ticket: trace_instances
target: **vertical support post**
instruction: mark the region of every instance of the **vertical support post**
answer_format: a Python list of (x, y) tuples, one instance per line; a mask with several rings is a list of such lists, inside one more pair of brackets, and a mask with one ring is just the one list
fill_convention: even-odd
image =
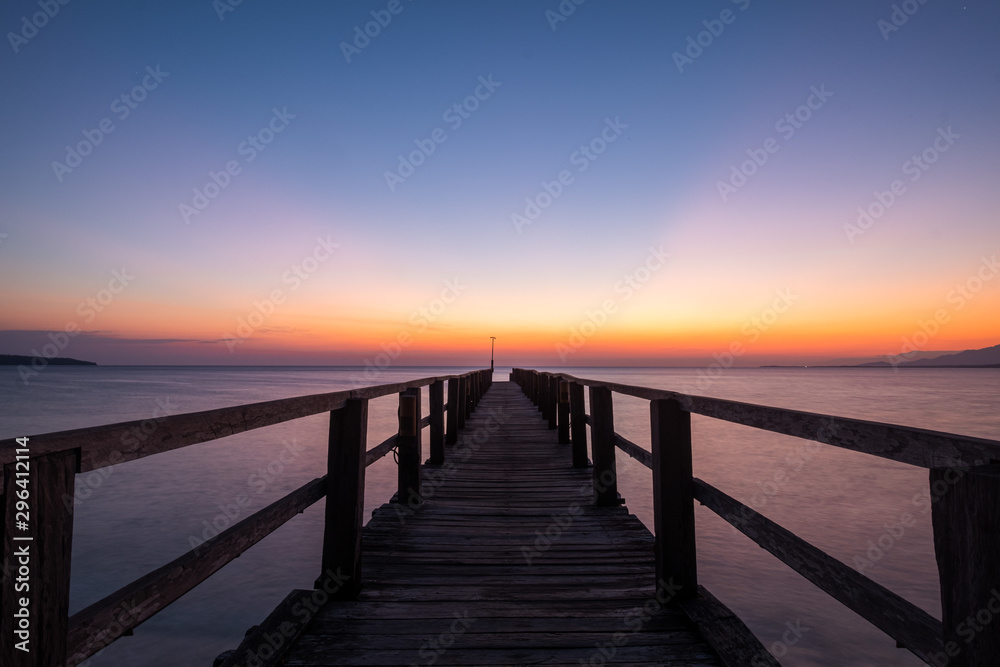
[(549, 385), (547, 376), (539, 374), (537, 377), (538, 379), (538, 393), (539, 399), (537, 405), (538, 409), (542, 414), (543, 419), (547, 419), (548, 415), (547, 411), (548, 405), (548, 389)]
[(548, 389), (547, 396), (547, 410), (546, 417), (548, 421), (548, 429), (557, 429), (558, 397), (559, 381), (557, 377), (548, 375), (547, 380)]
[(590, 464), (587, 453), (587, 434), (584, 397), (584, 388), (582, 384), (573, 381), (569, 387), (570, 397), (572, 453), (573, 468), (586, 468)]
[(945, 651), (950, 658), (947, 663), (951, 667), (968, 667), (1000, 664), (1000, 631), (996, 626), (1000, 621), (1000, 535), (996, 527), (1000, 524), (1000, 465), (992, 464), (969, 469), (930, 469), (930, 489), (932, 502), (932, 517), (935, 550), (940, 580)]
[[(76, 473), (79, 467), (79, 449), (39, 456), (4, 466), (3, 522), (1, 530), (3, 565), (7, 573), (0, 595), (0, 653), (8, 657), (3, 664), (13, 667), (45, 667), (51, 665), (63, 665), (66, 659), (73, 522), (72, 506)], [(22, 609), (21, 598), (26, 598), (30, 625), (26, 635), (17, 635), (21, 629), (15, 615)], [(19, 571), (26, 555), (29, 564), (26, 575)], [(28, 588), (15, 591), (14, 576)], [(16, 646), (26, 639), (27, 653)], [(28, 491), (26, 499), (19, 498), (18, 491)], [(28, 505), (18, 508), (19, 501)], [(63, 499), (71, 499), (68, 507)]]
[(399, 421), (398, 442), (398, 484), (397, 501), (401, 504), (415, 506), (421, 504), (421, 485), (420, 462), (421, 458), (420, 401), (420, 390), (411, 388), (400, 393), (398, 415)]
[(444, 443), (444, 382), (439, 380), (432, 383), (429, 387), (430, 419), (430, 456), (428, 463), (435, 465), (440, 465), (444, 463), (445, 456)]
[[(464, 395), (463, 393), (464, 416), (465, 420), (470, 419), (472, 412), (473, 390), (472, 384), (473, 380), (472, 374), (468, 374), (463, 379)], [(464, 419), (463, 421), (463, 429), (464, 427)]]
[(363, 518), (368, 404), (367, 399), (349, 399), (344, 407), (330, 412), (330, 423), (327, 464), (327, 486), (322, 564), (322, 571), (315, 585), (318, 589), (327, 578), (327, 572), (340, 573), (348, 577), (347, 582), (331, 595), (336, 599), (347, 600), (356, 599), (361, 587), (361, 545)]
[(457, 443), (458, 437), (458, 424), (459, 406), (460, 402), (459, 397), (459, 380), (456, 378), (449, 378), (448, 383), (447, 431), (446, 438), (446, 444), (451, 445)]
[(569, 383), (565, 381), (559, 381), (558, 386), (558, 440), (560, 444), (570, 444), (570, 429), (569, 425), (570, 409)]
[(615, 453), (612, 393), (608, 388), (600, 386), (590, 387), (591, 427), (593, 458), (593, 479), (595, 491), (595, 502), (597, 506), (615, 506), (620, 504), (617, 489), (616, 460)]
[(457, 430), (463, 430), (465, 427), (465, 421), (467, 413), (467, 400), (468, 382), (466, 377), (462, 376), (456, 379), (457, 389), (457, 394), (455, 404), (456, 420)]
[(670, 584), (681, 587), (678, 596), (682, 599), (694, 597), (697, 593), (697, 571), (692, 472), (691, 425), (689, 412), (685, 411), (675, 399), (655, 399), (650, 402), (654, 521), (656, 574), (658, 588), (663, 588)]

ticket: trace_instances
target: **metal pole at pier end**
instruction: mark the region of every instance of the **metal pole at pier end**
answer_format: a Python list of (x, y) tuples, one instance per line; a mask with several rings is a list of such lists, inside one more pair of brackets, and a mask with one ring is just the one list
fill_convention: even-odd
[(491, 372), (495, 371), (494, 370), (494, 349), (496, 337), (491, 335)]

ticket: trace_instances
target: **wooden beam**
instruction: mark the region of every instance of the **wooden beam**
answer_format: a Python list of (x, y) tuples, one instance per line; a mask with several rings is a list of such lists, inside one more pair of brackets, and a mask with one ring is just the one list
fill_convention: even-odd
[(584, 386), (573, 381), (570, 386), (571, 435), (572, 445), (572, 459), (574, 468), (585, 468), (590, 464), (587, 451), (587, 437), (586, 418), (584, 398)]
[(602, 387), (590, 387), (590, 404), (592, 424), (591, 431), (593, 462), (593, 480), (595, 491), (595, 503), (599, 506), (614, 506), (620, 504), (617, 489), (617, 482), (614, 435), (613, 405), (611, 391)]
[(950, 667), (969, 667), (987, 665), (1000, 665), (1000, 529), (1000, 464), (973, 469), (932, 469), (929, 474), (935, 550), (940, 579), (944, 635), (944, 651), (930, 664), (946, 664)]
[(460, 389), (460, 381), (454, 377), (448, 380), (447, 425), (446, 443), (450, 445), (456, 444), (458, 440), (459, 421)]
[(782, 527), (712, 486), (696, 478), (693, 482), (695, 498), (815, 585), (870, 622), (917, 656), (937, 654), (943, 650), (942, 623), (914, 605)]
[(795, 436), (926, 468), (972, 467), (1000, 460), (1000, 441), (884, 423), (853, 419), (714, 398), (688, 395), (676, 392), (579, 378), (562, 373), (564, 378), (592, 387), (599, 386), (614, 392), (650, 400), (675, 398), (689, 412), (765, 430)]
[(306, 509), (324, 496), (327, 488), (327, 477), (315, 479), (181, 556), (73, 615), (69, 620), (68, 655), (67, 667), (73, 667), (133, 629), (179, 598), (293, 517)]
[(429, 443), (430, 453), (428, 463), (439, 465), (443, 464), (445, 459), (444, 440), (444, 387), (442, 381), (436, 381), (429, 386), (430, 419), (430, 439)]
[(464, 430), (467, 413), (468, 393), (468, 380), (464, 377), (457, 378), (458, 394), (456, 405), (457, 422), (456, 423), (458, 430)]
[(636, 460), (649, 469), (653, 469), (653, 458), (652, 454), (639, 446), (623, 437), (619, 434), (615, 432), (615, 445), (631, 457)]
[[(7, 492), (2, 496), (4, 513), (0, 536), (5, 576), (0, 598), (0, 655), (6, 656), (3, 664), (12, 667), (44, 667), (63, 664), (66, 660), (72, 543), (74, 482), (78, 464), (78, 451), (59, 452), (5, 465), (3, 469)], [(30, 451), (34, 443), (29, 438), (26, 449)]]
[(657, 582), (665, 581), (679, 586), (678, 599), (688, 599), (696, 596), (698, 581), (693, 497), (691, 431), (690, 414), (682, 409), (676, 400), (659, 399), (650, 402), (653, 486), (653, 500), (656, 570)]
[(361, 588), (361, 547), (364, 500), (368, 412), (368, 400), (351, 399), (341, 410), (331, 411), (327, 463), (328, 492), (326, 498), (326, 505), (321, 574), (327, 571), (342, 571), (349, 579), (349, 583), (338, 591), (337, 599), (354, 599)]
[(565, 381), (558, 381), (558, 440), (560, 444), (570, 444), (570, 424), (569, 426), (570, 410), (569, 383)]
[(421, 431), (417, 427), (420, 410), (420, 389), (403, 391), (399, 396), (398, 467), (398, 481), (397, 502), (407, 505), (419, 505), (421, 501)]
[(548, 390), (547, 391), (547, 411), (548, 429), (557, 429), (558, 402), (559, 398), (559, 379), (553, 376), (548, 376), (547, 381)]

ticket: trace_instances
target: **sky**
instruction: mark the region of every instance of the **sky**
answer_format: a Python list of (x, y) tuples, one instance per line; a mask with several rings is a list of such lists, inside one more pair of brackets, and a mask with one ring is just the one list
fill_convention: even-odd
[(497, 365), (666, 365), (804, 363), (980, 348), (1000, 343), (1000, 187), (1000, 5), (992, 1), (825, 2), (578, 0), (381, 0), (358, 2), (215, 0), (68, 2), (11, 0), (0, 11), (0, 121), (5, 133), (0, 173), (0, 353), (70, 357), (110, 364), (485, 364), (495, 336)]

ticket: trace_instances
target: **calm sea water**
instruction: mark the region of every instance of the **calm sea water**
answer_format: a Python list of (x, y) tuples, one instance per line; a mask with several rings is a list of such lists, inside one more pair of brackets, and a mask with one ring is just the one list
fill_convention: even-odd
[[(324, 474), (327, 416), (318, 415), (84, 474), (77, 477), (78, 501), (74, 530), (71, 614), (190, 549), (192, 542), (212, 535), (212, 524), (222, 527), (267, 505), (307, 481)], [(696, 416), (693, 420), (695, 474), (763, 513), (940, 618), (940, 611), (925, 470), (839, 449)], [(559, 368), (574, 375), (1000, 439), (1000, 369), (883, 370), (879, 369), (731, 369), (709, 382), (694, 369)], [(0, 367), (0, 439), (348, 388), (358, 385), (357, 368), (49, 367), (25, 387), (13, 367)], [(918, 665), (922, 663), (745, 538), (704, 507), (696, 511), (700, 581), (741, 616), (785, 666)], [(217, 654), (238, 644), (246, 629), (262, 620), (292, 588), (309, 588), (317, 576), (321, 547), (322, 502), (291, 521), (186, 596), (93, 659), (93, 667), (209, 665)], [(620, 490), (631, 510), (651, 526), (650, 471), (619, 453)], [(647, 402), (615, 396), (615, 426), (625, 437), (649, 447)], [(395, 467), (389, 456), (367, 470), (366, 514), (389, 498), (395, 483)], [(395, 428), (395, 397), (387, 397), (370, 403), (369, 446), (387, 438)], [(402, 368), (386, 370), (370, 384), (465, 371), (452, 368)], [(900, 526), (904, 514), (915, 516), (914, 526)], [(509, 368), (497, 369), (496, 380), (506, 379)]]

